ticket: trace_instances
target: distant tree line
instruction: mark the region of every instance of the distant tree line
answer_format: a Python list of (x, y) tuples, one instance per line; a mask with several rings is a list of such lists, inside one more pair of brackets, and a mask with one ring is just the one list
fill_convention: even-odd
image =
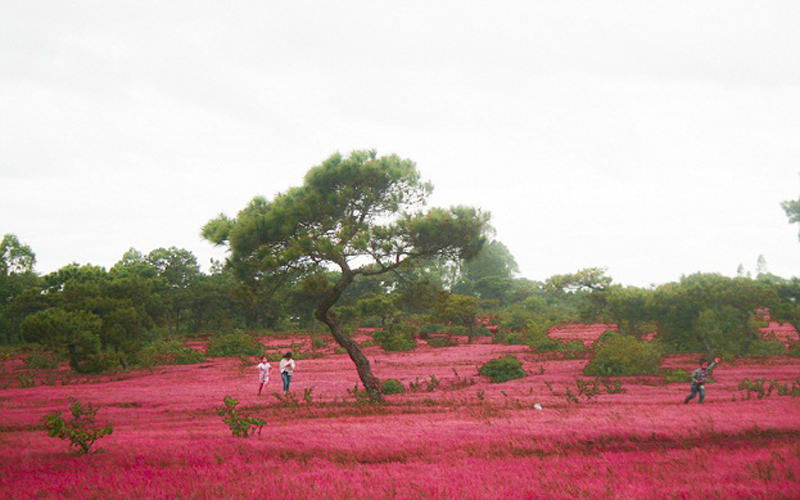
[[(762, 258), (756, 277), (697, 273), (657, 287), (644, 288), (616, 285), (603, 269), (590, 268), (536, 282), (520, 276), (517, 264), (507, 247), (493, 236), (488, 215), (468, 207), (420, 210), (432, 188), (421, 181), (413, 163), (395, 156), (379, 157), (370, 150), (344, 157), (335, 155), (308, 172), (304, 184), (268, 200), (257, 196), (235, 219), (221, 215), (202, 228), (204, 238), (231, 250), (227, 262), (213, 262), (208, 272), (203, 272), (191, 251), (174, 247), (157, 249), (145, 254), (131, 247), (111, 269), (72, 263), (44, 276), (35, 272), (36, 253), (13, 234), (5, 234), (0, 245), (0, 345), (34, 345), (85, 373), (142, 365), (142, 353), (171, 341), (236, 333), (274, 331), (317, 331), (322, 324), (355, 361), (367, 389), (379, 387), (350, 333), (357, 327), (378, 327), (375, 340), (387, 349), (412, 349), (418, 337), (452, 334), (473, 337), (490, 334), (476, 319), (485, 316), (501, 328), (493, 336), (495, 342), (526, 343), (536, 349), (561, 348), (545, 335), (552, 325), (574, 322), (616, 323), (622, 335), (638, 340), (653, 332), (661, 348), (675, 352), (704, 352), (737, 356), (786, 352), (783, 344), (763, 340), (759, 331), (763, 309), (768, 308), (774, 320), (790, 323), (800, 331), (800, 279), (770, 275)], [(792, 223), (800, 220), (800, 201), (783, 204)]]
[[(761, 345), (759, 310), (768, 307), (773, 319), (791, 323), (800, 330), (800, 280), (761, 274), (755, 278), (697, 274), (653, 288), (624, 287), (614, 284), (602, 269), (587, 269), (537, 282), (516, 276), (518, 266), (503, 243), (493, 240), (470, 262), (431, 261), (394, 274), (366, 277), (352, 284), (334, 309), (348, 331), (358, 327), (381, 328), (388, 344), (402, 337), (447, 333), (469, 336), (489, 334), (475, 319), (487, 315), (502, 328), (496, 339), (517, 338), (519, 342), (534, 343), (535, 333), (554, 325), (573, 322), (605, 322), (618, 324), (620, 332), (639, 339), (656, 330), (658, 341), (677, 353), (708, 351), (743, 356), (758, 350)], [(268, 291), (268, 283), (238, 279), (233, 269), (216, 262), (207, 273), (201, 271), (194, 255), (186, 249), (160, 248), (144, 254), (132, 248), (110, 269), (89, 265), (70, 264), (43, 276), (34, 271), (35, 253), (12, 234), (3, 236), (0, 266), (0, 343), (8, 345), (37, 344), (49, 352), (69, 360), (77, 371), (98, 371), (133, 365), (143, 347), (154, 340), (195, 338), (236, 331), (312, 331), (320, 328), (312, 313), (326, 288), (335, 284), (341, 275), (335, 271), (319, 271)]]

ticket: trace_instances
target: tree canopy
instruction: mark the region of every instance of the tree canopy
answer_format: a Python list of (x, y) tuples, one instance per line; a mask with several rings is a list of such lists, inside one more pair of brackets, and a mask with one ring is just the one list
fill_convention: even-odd
[(372, 374), (369, 362), (354, 341), (343, 333), (332, 308), (356, 277), (394, 272), (410, 262), (437, 258), (468, 259), (480, 252), (489, 223), (489, 214), (475, 208), (463, 206), (423, 210), (433, 185), (422, 180), (414, 162), (392, 155), (378, 157), (376, 151), (355, 151), (346, 157), (337, 153), (306, 173), (303, 185), (277, 195), (271, 200), (258, 196), (234, 218), (221, 215), (204, 226), (202, 233), (207, 240), (230, 248), (229, 262), (243, 277), (246, 269), (254, 279), (271, 281), (279, 285), (324, 268), (335, 268), (340, 274), (338, 280), (326, 289), (315, 310), (315, 317), (327, 325), (337, 342), (344, 347), (355, 363), (362, 381), (371, 398), (380, 399), (380, 381)]

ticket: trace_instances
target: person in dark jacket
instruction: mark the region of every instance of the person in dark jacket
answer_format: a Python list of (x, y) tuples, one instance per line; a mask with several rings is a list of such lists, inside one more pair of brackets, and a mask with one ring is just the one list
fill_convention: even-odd
[(704, 385), (709, 371), (714, 369), (719, 362), (719, 358), (716, 358), (710, 366), (705, 359), (700, 361), (700, 367), (695, 370), (692, 375), (690, 390), (692, 392), (683, 400), (685, 405), (699, 393), (699, 403), (702, 404), (705, 397), (705, 390)]

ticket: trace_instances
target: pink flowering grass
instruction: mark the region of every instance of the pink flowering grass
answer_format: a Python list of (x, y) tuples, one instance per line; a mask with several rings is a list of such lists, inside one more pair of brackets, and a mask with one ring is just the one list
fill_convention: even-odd
[[(113, 376), (97, 376), (97, 382), (0, 390), (0, 497), (19, 498), (631, 498), (797, 498), (800, 459), (800, 398), (774, 395), (761, 399), (742, 400), (738, 385), (744, 377), (773, 379), (790, 384), (800, 373), (800, 361), (788, 358), (722, 363), (716, 371), (704, 405), (682, 403), (689, 386), (655, 377), (622, 378), (626, 394), (601, 394), (590, 401), (567, 402), (566, 390), (575, 391), (587, 359), (567, 360), (533, 353), (527, 347), (482, 344), (435, 348), (422, 343), (411, 353), (386, 353), (378, 347), (365, 348), (378, 377), (400, 379), (407, 391), (380, 405), (358, 403), (350, 392), (358, 379), (347, 355), (328, 353), (323, 358), (299, 360), (291, 386), (296, 399), (282, 401), (271, 394), (280, 389), (280, 378), (274, 375), (264, 395), (257, 396), (257, 370), (235, 358), (219, 358), (197, 365), (171, 366)], [(114, 433), (95, 444), (98, 450), (82, 457), (71, 453), (63, 441), (49, 438), (39, 425), (44, 414), (56, 411), (67, 411), (70, 396), (99, 405), (98, 423), (113, 422)], [(268, 421), (261, 435), (236, 439), (214, 411), (226, 394), (237, 398), (243, 410)], [(529, 377), (492, 385), (477, 369), (488, 359), (508, 355), (518, 356)], [(699, 355), (666, 357), (663, 366), (693, 370)], [(7, 377), (25, 369), (10, 360), (5, 368)], [(424, 383), (433, 376), (440, 382), (430, 393)], [(420, 391), (409, 392), (409, 384), (420, 380)], [(311, 403), (302, 400), (306, 389), (310, 389)]]
[(764, 339), (774, 338), (783, 342), (788, 345), (798, 342), (800, 338), (796, 329), (790, 323), (782, 323), (773, 321), (769, 321), (767, 326), (760, 329), (760, 330)]

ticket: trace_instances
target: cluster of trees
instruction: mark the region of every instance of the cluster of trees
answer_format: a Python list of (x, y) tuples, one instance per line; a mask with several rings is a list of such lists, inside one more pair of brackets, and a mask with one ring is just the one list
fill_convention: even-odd
[[(336, 154), (307, 173), (303, 185), (269, 199), (255, 197), (236, 217), (218, 216), (201, 230), (206, 240), (230, 249), (228, 262), (214, 264), (209, 272), (202, 272), (194, 255), (183, 248), (160, 248), (144, 254), (132, 248), (110, 269), (73, 263), (45, 276), (35, 273), (35, 252), (12, 234), (4, 235), (0, 252), (0, 343), (37, 343), (69, 359), (76, 370), (91, 371), (135, 364), (143, 346), (157, 338), (254, 329), (298, 330), (324, 325), (351, 357), (371, 398), (380, 399), (380, 386), (358, 344), (347, 333), (353, 326), (381, 326), (383, 338), (400, 346), (414, 334), (445, 329), (477, 336), (476, 317), (490, 315), (504, 328), (499, 341), (515, 338), (539, 343), (550, 325), (567, 322), (616, 322), (623, 334), (638, 338), (657, 329), (659, 342), (675, 351), (707, 351), (744, 355), (763, 348), (757, 328), (759, 308), (769, 308), (775, 318), (800, 327), (800, 279), (783, 279), (763, 272), (754, 278), (699, 274), (653, 288), (621, 287), (601, 269), (591, 268), (537, 282), (519, 276), (518, 266), (507, 247), (494, 238), (488, 214), (472, 207), (424, 208), (432, 187), (422, 180), (413, 162), (392, 155), (379, 157), (372, 151), (357, 151), (346, 157)], [(513, 337), (508, 332), (532, 332)]]

